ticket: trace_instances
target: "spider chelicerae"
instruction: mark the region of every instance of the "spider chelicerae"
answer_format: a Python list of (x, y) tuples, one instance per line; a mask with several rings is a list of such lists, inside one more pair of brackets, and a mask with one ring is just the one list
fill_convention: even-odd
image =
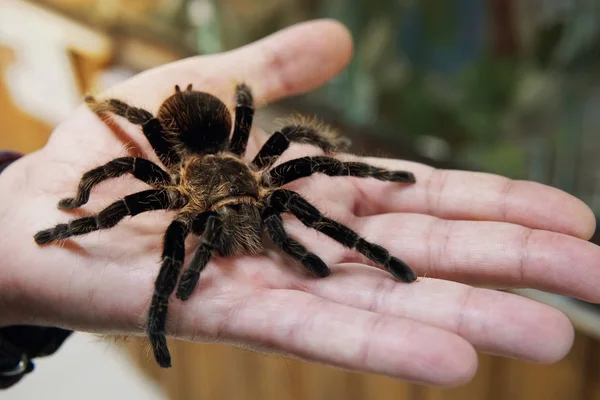
[[(60, 200), (58, 209), (75, 209), (87, 203), (94, 186), (108, 179), (130, 174), (154, 188), (129, 195), (111, 204), (96, 215), (76, 219), (39, 232), (34, 237), (39, 245), (113, 227), (126, 217), (154, 210), (176, 210), (177, 214), (164, 233), (162, 260), (147, 318), (147, 331), (157, 363), (162, 367), (171, 367), (171, 359), (166, 340), (166, 321), (169, 298), (175, 290), (177, 299), (187, 300), (192, 294), (202, 272), (213, 255), (224, 257), (245, 254), (258, 254), (263, 250), (262, 235), (265, 230), (274, 244), (293, 259), (298, 261), (319, 278), (329, 276), (330, 270), (322, 260), (286, 233), (281, 214), (289, 213), (308, 226), (359, 252), (401, 281), (412, 282), (417, 276), (404, 262), (393, 256), (383, 247), (369, 242), (347, 227), (325, 216), (298, 193), (281, 187), (293, 181), (319, 172), (335, 178), (345, 176), (376, 179), (393, 182), (415, 183), (414, 174), (404, 171), (392, 171), (360, 162), (343, 162), (330, 156), (312, 156), (295, 159), (273, 166), (292, 142), (311, 144), (329, 154), (346, 149), (344, 139), (324, 134), (311, 124), (290, 124), (272, 134), (250, 163), (243, 160), (254, 116), (254, 104), (252, 92), (246, 84), (236, 85), (234, 122), (228, 108), (220, 99), (208, 93), (192, 90), (191, 83), (184, 91), (175, 85), (175, 93), (164, 101), (156, 115), (116, 99), (100, 101), (91, 96), (86, 97), (87, 105), (99, 115), (110, 112), (141, 126), (148, 141), (166, 169), (144, 158), (134, 157), (117, 158), (84, 174), (79, 184), (75, 197)], [(185, 240), (189, 234), (199, 235), (200, 243), (186, 270), (181, 273), (184, 264)]]

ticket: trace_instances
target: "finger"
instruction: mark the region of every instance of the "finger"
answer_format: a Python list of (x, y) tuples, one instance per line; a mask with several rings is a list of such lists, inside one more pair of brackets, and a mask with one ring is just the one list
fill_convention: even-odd
[(326, 279), (306, 280), (302, 289), (322, 298), (377, 313), (402, 318), (407, 318), (452, 332), (463, 337), (480, 351), (492, 354), (540, 363), (551, 363), (561, 360), (570, 350), (574, 336), (573, 328), (568, 318), (559, 311), (551, 307), (514, 294), (473, 287), (453, 282), (427, 278), (411, 284), (402, 284), (371, 269), (355, 264), (332, 266), (332, 274)]
[[(600, 278), (598, 263), (600, 256), (600, 247), (589, 242), (559, 233), (532, 229), (517, 225), (499, 222), (459, 221), (447, 221), (426, 215), (414, 214), (386, 214), (362, 218), (343, 215), (333, 207), (321, 206), (322, 210), (333, 218), (341, 221), (364, 236), (368, 240), (388, 248), (393, 255), (403, 260), (421, 276), (435, 277), (479, 285), (492, 285), (496, 287), (529, 287), (578, 298), (593, 302), (600, 302), (600, 294), (597, 289)], [(346, 249), (326, 237), (302, 226), (295, 220), (291, 219), (285, 222), (291, 236), (301, 237), (303, 243), (321, 256), (326, 248), (328, 262), (366, 262), (356, 251)]]
[(353, 208), (357, 216), (363, 216), (396, 212), (424, 213), (440, 218), (454, 220), (475, 220), (508, 222), (525, 226), (535, 229), (555, 231), (589, 240), (595, 230), (595, 217), (590, 208), (582, 201), (560, 190), (534, 182), (513, 180), (497, 175), (486, 173), (436, 169), (422, 164), (391, 159), (371, 158), (361, 158), (361, 161), (395, 170), (406, 170), (415, 172), (417, 183), (413, 185), (396, 185), (370, 179), (352, 179), (347, 186), (349, 190), (355, 190)]
[(173, 93), (175, 84), (184, 85), (192, 83), (195, 90), (207, 91), (220, 98), (230, 106), (234, 99), (234, 87), (236, 83), (244, 81), (252, 88), (255, 99), (260, 104), (307, 91), (317, 87), (338, 74), (348, 63), (352, 54), (352, 39), (347, 29), (339, 23), (331, 20), (316, 20), (295, 25), (248, 45), (232, 51), (215, 55), (194, 57), (153, 69), (140, 74), (124, 83), (109, 90), (104, 96), (116, 96), (155, 111), (165, 98)]
[[(307, 360), (353, 370), (375, 373), (428, 384), (450, 386), (464, 383), (472, 379), (477, 367), (477, 358), (473, 349), (465, 340), (454, 334), (413, 321), (386, 316), (330, 302), (300, 291), (280, 290), (264, 290), (262, 294), (242, 298), (226, 312), (222, 310), (216, 313), (203, 304), (190, 311), (202, 324), (193, 328), (203, 331), (199, 335), (206, 335), (228, 341), (249, 343), (261, 349), (274, 350)], [(214, 315), (222, 315), (224, 319), (216, 319)]]

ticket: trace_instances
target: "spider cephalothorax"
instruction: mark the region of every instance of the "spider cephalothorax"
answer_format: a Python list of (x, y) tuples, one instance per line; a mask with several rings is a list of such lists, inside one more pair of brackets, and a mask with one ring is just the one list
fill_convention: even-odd
[[(163, 367), (170, 367), (171, 360), (166, 340), (166, 323), (168, 300), (175, 290), (177, 299), (186, 300), (191, 296), (200, 276), (212, 255), (229, 256), (262, 252), (262, 232), (266, 231), (275, 245), (318, 277), (325, 277), (331, 272), (323, 261), (286, 233), (281, 217), (281, 213), (291, 213), (305, 225), (325, 234), (347, 247), (356, 250), (391, 273), (397, 279), (407, 282), (416, 280), (414, 272), (402, 261), (390, 255), (385, 248), (367, 241), (345, 226), (324, 216), (298, 193), (281, 188), (289, 182), (318, 173), (335, 177), (348, 176), (379, 179), (384, 181), (414, 183), (414, 174), (404, 171), (392, 171), (359, 162), (343, 162), (329, 156), (303, 157), (272, 166), (293, 141), (319, 146), (327, 155), (344, 148), (345, 140), (322, 134), (312, 125), (296, 124), (288, 125), (271, 135), (250, 164), (243, 160), (253, 119), (254, 107), (251, 90), (243, 83), (236, 87), (236, 106), (234, 123), (225, 103), (210, 94), (193, 90), (190, 84), (184, 92), (176, 85), (174, 94), (161, 105), (156, 117), (147, 111), (114, 99), (98, 102), (92, 96), (85, 99), (95, 113), (111, 112), (141, 126), (146, 137), (166, 169), (144, 158), (122, 157), (84, 173), (75, 197), (61, 200), (58, 204), (59, 209), (73, 209), (86, 204), (94, 186), (105, 180), (129, 173), (154, 188), (125, 196), (95, 215), (81, 218), (38, 232), (34, 241), (42, 244), (113, 227), (126, 217), (154, 210), (174, 210), (178, 213), (164, 234), (162, 263), (149, 309), (147, 330), (156, 360)], [(190, 233), (200, 236), (200, 244), (186, 270), (181, 273), (184, 264), (185, 240)]]

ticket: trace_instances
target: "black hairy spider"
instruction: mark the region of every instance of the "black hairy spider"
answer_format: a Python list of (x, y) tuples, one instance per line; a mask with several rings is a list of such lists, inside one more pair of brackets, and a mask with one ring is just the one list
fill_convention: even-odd
[[(176, 298), (186, 301), (192, 294), (202, 272), (212, 255), (229, 256), (244, 254), (257, 254), (263, 250), (262, 234), (265, 229), (274, 244), (317, 276), (326, 277), (331, 271), (322, 260), (286, 233), (280, 214), (291, 213), (305, 225), (325, 234), (347, 247), (356, 250), (391, 273), (395, 278), (407, 282), (415, 281), (416, 275), (404, 262), (390, 255), (385, 248), (367, 241), (346, 226), (326, 217), (299, 194), (281, 187), (292, 181), (318, 173), (330, 176), (372, 177), (383, 181), (415, 183), (414, 174), (404, 171), (392, 171), (359, 162), (343, 162), (328, 156), (303, 157), (272, 166), (292, 142), (311, 144), (330, 154), (343, 148), (344, 140), (325, 135), (312, 126), (303, 124), (288, 125), (271, 135), (250, 164), (242, 160), (248, 140), (254, 115), (254, 101), (250, 88), (244, 84), (237, 84), (235, 116), (231, 138), (232, 118), (227, 106), (212, 94), (192, 90), (191, 84), (183, 91), (175, 85), (175, 93), (164, 101), (155, 117), (149, 112), (114, 99), (99, 102), (90, 96), (86, 97), (87, 105), (98, 114), (111, 112), (141, 126), (147, 139), (167, 170), (144, 158), (128, 157), (117, 158), (84, 174), (79, 184), (76, 197), (60, 200), (58, 209), (75, 209), (87, 203), (94, 186), (105, 180), (129, 174), (154, 188), (128, 195), (110, 205), (96, 215), (80, 218), (36, 233), (35, 240), (39, 245), (113, 227), (126, 217), (154, 210), (178, 210), (177, 215), (164, 233), (162, 262), (148, 314), (147, 331), (156, 360), (161, 367), (171, 367), (171, 359), (166, 340), (166, 319), (169, 298), (176, 288)], [(179, 276), (184, 263), (185, 239), (191, 233), (200, 236), (200, 244), (187, 269)]]

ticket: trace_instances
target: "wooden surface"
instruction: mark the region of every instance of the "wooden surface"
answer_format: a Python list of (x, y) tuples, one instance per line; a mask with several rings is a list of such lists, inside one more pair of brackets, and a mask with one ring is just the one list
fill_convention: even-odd
[(146, 344), (140, 342), (129, 344), (129, 351), (144, 372), (165, 386), (172, 400), (211, 399), (260, 400), (357, 400), (362, 399), (393, 400), (537, 400), (600, 400), (600, 343), (579, 333), (572, 351), (566, 359), (553, 365), (537, 365), (521, 361), (480, 354), (480, 367), (474, 380), (466, 386), (453, 389), (444, 389), (415, 385), (385, 377), (349, 372), (272, 355), (265, 355), (220, 344), (204, 344), (170, 341), (173, 357), (173, 368), (169, 370), (158, 369), (146, 351)]
[(44, 145), (51, 132), (52, 127), (34, 117), (25, 113), (16, 106), (9, 95), (8, 89), (5, 82), (2, 78), (5, 74), (6, 70), (13, 59), (14, 53), (10, 48), (0, 45), (0, 149), (7, 149), (27, 153), (38, 149)]

